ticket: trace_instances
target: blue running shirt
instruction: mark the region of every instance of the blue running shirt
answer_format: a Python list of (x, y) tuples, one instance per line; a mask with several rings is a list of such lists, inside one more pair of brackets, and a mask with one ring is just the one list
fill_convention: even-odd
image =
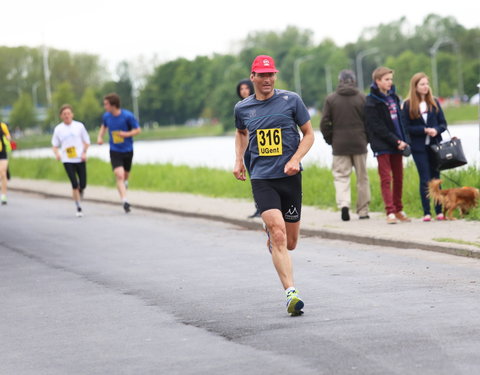
[(110, 150), (117, 152), (124, 152), (124, 153), (133, 151), (133, 137), (123, 138), (116, 136), (116, 132), (123, 131), (129, 131), (135, 128), (139, 128), (139, 125), (137, 121), (132, 112), (129, 111), (122, 108), (119, 116), (115, 116), (108, 112), (104, 113), (102, 118), (102, 122), (108, 129), (109, 134), (109, 138)]
[(257, 100), (253, 95), (236, 104), (234, 111), (236, 128), (241, 130), (247, 129), (249, 133), (249, 151), (251, 155), (250, 167), (251, 179), (270, 179), (288, 177), (284, 172), (285, 165), (297, 151), (300, 140), (300, 136), (298, 127), (303, 125), (311, 119), (306, 107), (298, 94), (289, 91), (275, 89), (272, 97), (263, 101)]

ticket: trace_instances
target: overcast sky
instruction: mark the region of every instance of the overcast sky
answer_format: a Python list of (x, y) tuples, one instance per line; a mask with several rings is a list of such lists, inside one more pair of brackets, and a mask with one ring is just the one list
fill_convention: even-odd
[(141, 55), (148, 59), (156, 54), (159, 62), (171, 60), (180, 56), (190, 58), (200, 55), (210, 55), (215, 52), (223, 54), (237, 51), (239, 43), (249, 32), (267, 30), (282, 31), (289, 25), (313, 30), (316, 43), (328, 37), (340, 45), (355, 41), (364, 28), (396, 20), (405, 15), (412, 26), (419, 24), (427, 14), (434, 12), (442, 16), (454, 16), (458, 22), (468, 28), (480, 26), (478, 1), (470, 0), (443, 1), (437, 0), (410, 0), (390, 1), (382, 0), (344, 1), (278, 0), (274, 1), (182, 0), (80, 0), (76, 1), (62, 0), (11, 0), (2, 2), (0, 45), (13, 46), (23, 45), (32, 46), (46, 45), (75, 52), (87, 52), (100, 55), (111, 66), (124, 59), (131, 60)]

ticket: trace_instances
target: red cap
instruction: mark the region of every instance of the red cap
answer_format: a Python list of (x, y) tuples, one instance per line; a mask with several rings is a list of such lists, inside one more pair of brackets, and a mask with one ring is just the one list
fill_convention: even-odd
[(258, 55), (254, 60), (252, 64), (251, 71), (251, 72), (260, 73), (277, 73), (278, 71), (275, 66), (275, 63), (272, 57), (265, 55)]

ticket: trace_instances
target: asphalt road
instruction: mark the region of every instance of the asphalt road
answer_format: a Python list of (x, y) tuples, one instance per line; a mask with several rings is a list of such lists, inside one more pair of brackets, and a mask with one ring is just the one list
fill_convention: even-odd
[(71, 201), (10, 192), (9, 205), (0, 207), (0, 375), (113, 374), (461, 374), (478, 374), (480, 370), (480, 260), (415, 250), (384, 248), (311, 238), (302, 238), (298, 249), (293, 252), (296, 283), (305, 301), (305, 314), (300, 317), (288, 317), (284, 304), (284, 295), (265, 246), (265, 235), (260, 231), (250, 231), (220, 223), (135, 210), (127, 216), (119, 206), (88, 203), (84, 205), (85, 217), (77, 219)]

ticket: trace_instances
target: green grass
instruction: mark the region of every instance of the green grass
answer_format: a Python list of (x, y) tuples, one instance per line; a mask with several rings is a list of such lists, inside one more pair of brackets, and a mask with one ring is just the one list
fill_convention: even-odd
[[(174, 125), (170, 126), (165, 126), (154, 128), (144, 128), (140, 134), (134, 137), (137, 140), (154, 140), (197, 137), (223, 135), (223, 127), (219, 124), (212, 125), (210, 124), (196, 127), (188, 126), (178, 126)], [(19, 149), (27, 149), (51, 146), (51, 134), (38, 134), (34, 135), (29, 135), (16, 139), (17, 144)], [(92, 143), (95, 143), (98, 135), (98, 129), (93, 131), (89, 131), (90, 138)], [(108, 135), (105, 135), (104, 139), (108, 140)]]
[(454, 243), (468, 245), (475, 246), (480, 248), (480, 242), (474, 242), (461, 240), (450, 238), (433, 238), (434, 241), (445, 243)]
[(478, 106), (470, 105), (462, 105), (458, 107), (447, 107), (443, 109), (447, 122), (449, 125), (465, 123), (478, 123), (479, 119)]
[[(186, 166), (174, 166), (170, 164), (135, 164), (130, 179), (131, 189), (168, 192), (183, 192), (215, 197), (238, 198), (251, 199), (251, 186), (249, 182), (238, 182), (229, 171), (209, 168), (194, 168)], [(303, 174), (303, 204), (323, 208), (336, 209), (334, 184), (331, 169), (314, 166), (307, 166)], [(11, 172), (14, 177), (19, 177), (35, 179), (46, 179), (67, 182), (67, 178), (62, 164), (53, 159), (34, 159), (11, 157), (10, 162)], [(403, 197), (404, 209), (411, 217), (421, 217), (423, 213), (418, 188), (419, 181), (418, 174), (413, 162), (409, 162), (404, 170), (404, 184)], [(115, 187), (115, 182), (109, 163), (93, 158), (88, 160), (88, 184), (93, 185)], [(452, 170), (441, 174), (449, 177), (463, 186), (469, 186), (480, 187), (480, 171), (471, 167), (464, 170)], [(369, 169), (369, 174), (372, 197), (370, 205), (370, 212), (384, 212), (384, 207), (380, 189), (379, 177), (376, 169)], [(352, 207), (354, 211), (356, 197), (356, 176), (352, 173)], [(480, 220), (480, 208), (475, 208), (465, 217), (472, 220)], [(443, 187), (448, 188), (457, 186), (452, 182), (445, 178)]]

